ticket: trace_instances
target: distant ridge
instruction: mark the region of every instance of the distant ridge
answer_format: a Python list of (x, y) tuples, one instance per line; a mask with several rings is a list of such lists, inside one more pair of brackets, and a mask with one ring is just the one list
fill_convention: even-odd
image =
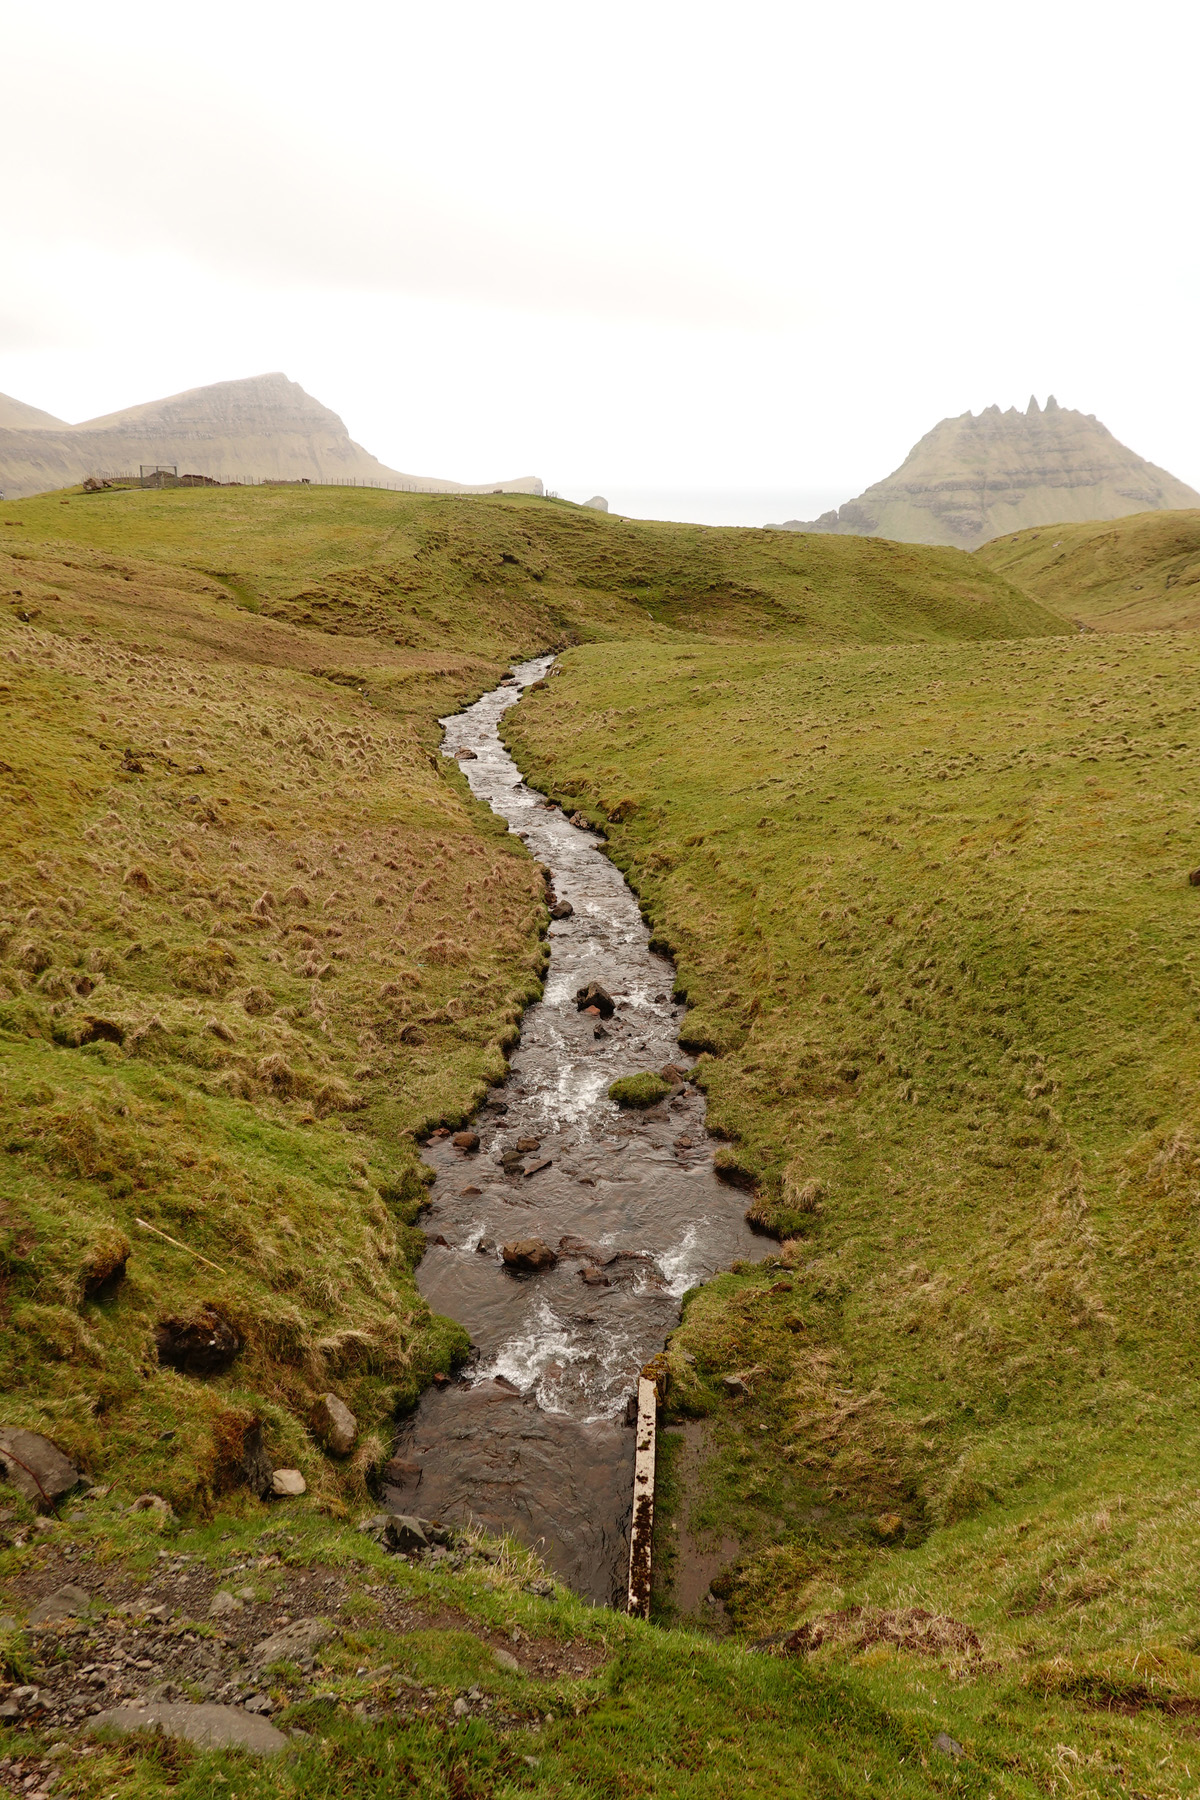
[(541, 494), (541, 479), (526, 477), (472, 486), (442, 479), (409, 475), (388, 468), (350, 438), (342, 419), (281, 372), (201, 387), (72, 426), (9, 397), (0, 396), (0, 494), (12, 499), (76, 483), (93, 474), (133, 472), (146, 463), (176, 464), (180, 474), (193, 473), (218, 479), (263, 478), (320, 482), (354, 481), (433, 492), (462, 493), (501, 491)]
[(47, 413), (8, 396), (0, 395), (0, 429), (52, 428), (59, 430), (71, 430), (66, 423)]
[(814, 521), (787, 520), (781, 529), (886, 537), (894, 540), (975, 548), (1000, 535), (1044, 524), (1106, 520), (1142, 512), (1199, 506), (1200, 494), (1122, 445), (1094, 416), (1063, 408), (1050, 396), (1043, 411), (1032, 396), (1025, 412), (991, 406), (976, 416), (969, 412), (941, 421), (914, 446), (899, 469), (852, 501)]

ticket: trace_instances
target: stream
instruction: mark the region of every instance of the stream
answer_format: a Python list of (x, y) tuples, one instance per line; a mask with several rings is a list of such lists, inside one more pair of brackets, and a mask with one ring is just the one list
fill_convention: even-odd
[[(514, 667), (513, 676), (468, 708), (444, 720), (443, 755), (457, 757), (470, 785), (552, 872), (554, 894), (574, 911), (551, 924), (544, 998), (528, 1009), (505, 1083), (491, 1092), (476, 1120), (478, 1152), (454, 1147), (449, 1133), (433, 1137), (423, 1153), (437, 1173), (423, 1223), (429, 1242), (416, 1279), (432, 1310), (457, 1319), (471, 1334), (472, 1358), (457, 1380), (429, 1390), (399, 1436), (387, 1500), (396, 1509), (451, 1523), (475, 1522), (534, 1546), (557, 1577), (598, 1603), (624, 1605), (635, 1435), (625, 1422), (640, 1367), (657, 1355), (679, 1319), (681, 1296), (739, 1258), (759, 1259), (766, 1249), (744, 1221), (745, 1198), (715, 1177), (702, 1094), (685, 1082), (649, 1112), (622, 1111), (607, 1095), (617, 1077), (691, 1063), (676, 1041), (683, 1008), (672, 1001), (673, 965), (652, 951), (635, 898), (596, 838), (524, 784), (498, 733), (502, 715), (555, 661), (545, 656)], [(502, 1262), (502, 1245), (539, 1237), (559, 1255), (556, 1263), (535, 1272), (515, 1273)], [(595, 980), (616, 1003), (611, 1018), (577, 1008), (576, 991)]]

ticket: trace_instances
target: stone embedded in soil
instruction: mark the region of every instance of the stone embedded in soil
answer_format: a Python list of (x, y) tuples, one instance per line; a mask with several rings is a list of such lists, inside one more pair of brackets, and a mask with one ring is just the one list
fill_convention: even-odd
[(50, 1440), (40, 1434), (17, 1427), (1, 1426), (0, 1431), (0, 1464), (7, 1479), (28, 1499), (39, 1507), (48, 1507), (79, 1484), (82, 1478), (79, 1468)]
[(454, 1147), (467, 1152), (477, 1152), (480, 1146), (480, 1138), (478, 1132), (471, 1130), (464, 1130), (454, 1134), (452, 1141)]
[(241, 1340), (228, 1322), (211, 1309), (204, 1309), (191, 1318), (168, 1316), (161, 1319), (155, 1327), (155, 1340), (159, 1362), (184, 1374), (203, 1375), (222, 1373), (241, 1352)]
[(250, 1653), (250, 1661), (260, 1667), (279, 1661), (310, 1661), (316, 1649), (333, 1637), (333, 1626), (317, 1618), (297, 1621), (282, 1628), (254, 1646)]
[(213, 1618), (219, 1618), (242, 1611), (242, 1603), (236, 1599), (232, 1592), (219, 1588), (212, 1596), (208, 1610), (208, 1617)]
[(307, 1490), (307, 1485), (301, 1471), (292, 1469), (276, 1469), (273, 1474), (272, 1483), (272, 1492), (277, 1497), (301, 1497)]
[(314, 1431), (318, 1438), (333, 1455), (345, 1456), (352, 1450), (358, 1430), (357, 1418), (339, 1397), (331, 1392), (320, 1395), (314, 1406), (311, 1417)]
[(558, 1260), (556, 1253), (540, 1238), (533, 1237), (517, 1240), (503, 1246), (501, 1253), (504, 1264), (513, 1271), (535, 1272), (554, 1266)]
[(11, 1689), (0, 1706), (0, 1724), (6, 1724), (38, 1709), (42, 1701), (41, 1693), (36, 1686), (21, 1684)]
[(585, 1011), (593, 1008), (604, 1018), (611, 1017), (615, 1009), (615, 1001), (599, 983), (593, 981), (578, 989), (575, 996), (575, 1003), (578, 1010)]
[(493, 1660), (498, 1667), (508, 1672), (516, 1674), (522, 1673), (522, 1666), (516, 1657), (502, 1649), (493, 1649)]
[(185, 1740), (203, 1748), (238, 1747), (257, 1754), (272, 1754), (288, 1746), (288, 1737), (264, 1720), (240, 1708), (223, 1705), (161, 1702), (123, 1704), (101, 1712), (90, 1721), (90, 1730), (111, 1730), (121, 1734), (142, 1730), (159, 1732), (168, 1737)]
[(426, 1531), (427, 1522), (410, 1515), (389, 1515), (383, 1535), (387, 1548), (398, 1553), (409, 1554), (430, 1549), (430, 1541)]
[(85, 1617), (92, 1609), (91, 1596), (84, 1590), (72, 1584), (66, 1584), (38, 1603), (30, 1614), (28, 1622), (30, 1629), (56, 1624), (68, 1619)]

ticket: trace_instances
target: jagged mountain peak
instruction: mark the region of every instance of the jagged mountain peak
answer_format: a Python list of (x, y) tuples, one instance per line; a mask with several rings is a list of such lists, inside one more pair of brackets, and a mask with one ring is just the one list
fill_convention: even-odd
[(1041, 408), (1033, 395), (1025, 412), (991, 405), (976, 415), (969, 411), (942, 421), (917, 442), (894, 473), (836, 511), (812, 522), (788, 521), (786, 528), (871, 536), (973, 549), (997, 536), (1038, 525), (1114, 518), (1148, 511), (1199, 506), (1200, 494), (1120, 443), (1094, 416), (1061, 407), (1052, 393)]

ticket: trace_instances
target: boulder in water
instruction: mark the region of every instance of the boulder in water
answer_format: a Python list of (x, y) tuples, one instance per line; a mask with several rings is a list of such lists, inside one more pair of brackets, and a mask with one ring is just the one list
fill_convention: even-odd
[(503, 1245), (501, 1253), (505, 1267), (518, 1272), (536, 1272), (554, 1266), (558, 1260), (556, 1253), (541, 1239), (534, 1237), (516, 1241)]
[(615, 1010), (615, 1001), (598, 982), (593, 981), (576, 990), (575, 1001), (578, 1010), (585, 1011), (593, 1008), (604, 1018), (610, 1018)]

